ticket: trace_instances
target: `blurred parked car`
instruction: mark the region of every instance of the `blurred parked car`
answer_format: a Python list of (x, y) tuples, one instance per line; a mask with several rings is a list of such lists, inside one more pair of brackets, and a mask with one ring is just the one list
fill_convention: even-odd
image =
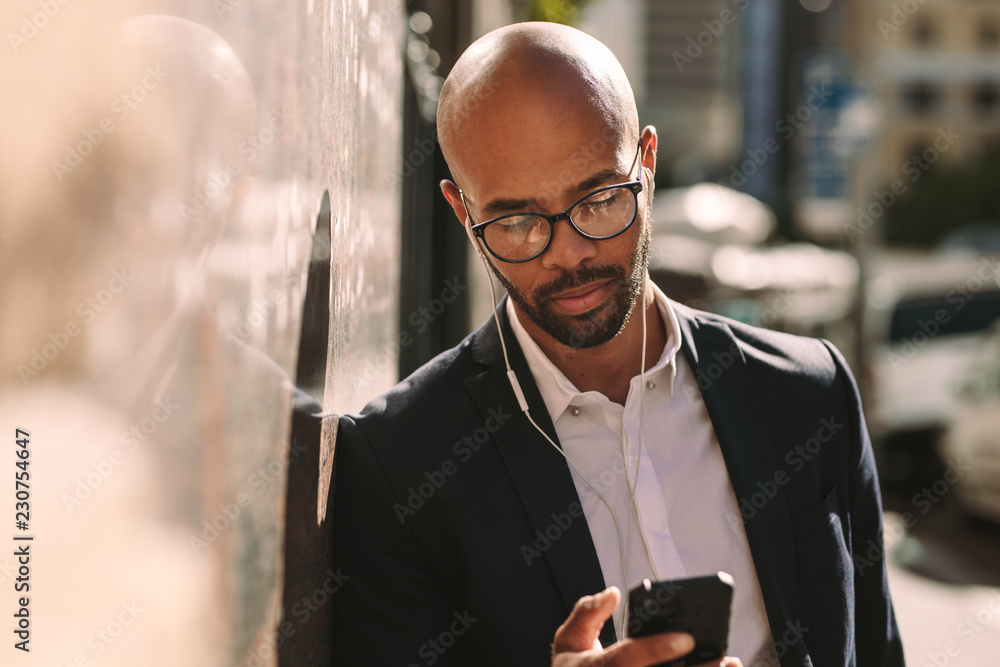
[(956, 467), (962, 474), (955, 486), (955, 497), (962, 508), (972, 514), (1000, 523), (1000, 327), (995, 326), (976, 352), (958, 389), (956, 408), (941, 440), (940, 449), (942, 459), (956, 461), (962, 465)]
[(652, 211), (653, 228), (650, 267), (651, 279), (676, 301), (731, 317), (745, 322), (787, 332), (829, 338), (850, 356), (853, 337), (848, 316), (857, 285), (858, 271), (856, 260), (846, 253), (806, 243), (775, 243), (769, 239), (777, 224), (773, 210), (751, 196), (717, 184), (703, 183), (688, 187), (670, 189), (657, 194)]
[(981, 222), (966, 226), (946, 236), (937, 244), (937, 248), (946, 252), (1000, 252), (1000, 223), (992, 222)]
[(936, 446), (945, 425), (951, 421), (957, 409), (956, 391), (962, 372), (971, 364), (988, 328), (1000, 317), (1000, 285), (996, 266), (989, 257), (967, 254), (942, 254), (923, 252), (883, 252), (873, 260), (872, 278), (866, 286), (866, 329), (870, 351), (867, 377), (869, 385), (868, 422), (879, 454), (881, 474), (889, 483), (935, 479), (941, 472)]

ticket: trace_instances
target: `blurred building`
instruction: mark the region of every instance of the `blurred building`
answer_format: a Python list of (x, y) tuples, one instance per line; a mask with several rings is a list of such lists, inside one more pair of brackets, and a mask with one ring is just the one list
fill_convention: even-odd
[(675, 2), (653, 2), (630, 0), (604, 0), (586, 5), (577, 26), (607, 44), (620, 60), (635, 91), (641, 124), (655, 124), (659, 137), (658, 181), (667, 184), (694, 184), (724, 170), (738, 152), (741, 135), (741, 111), (737, 95), (737, 74), (736, 63), (743, 3), (726, 0), (679, 0)]
[[(1000, 139), (1000, 3), (975, 0), (908, 0), (904, 2), (880, 0), (876, 2), (860, 1), (855, 3), (854, 48), (883, 115), (881, 145), (875, 172), (885, 184), (907, 175), (902, 173), (909, 161), (918, 156), (926, 163), (940, 160), (942, 164), (961, 162), (977, 157), (983, 147)], [(941, 137), (949, 128), (959, 137), (945, 149)], [(925, 169), (914, 160), (909, 169)]]

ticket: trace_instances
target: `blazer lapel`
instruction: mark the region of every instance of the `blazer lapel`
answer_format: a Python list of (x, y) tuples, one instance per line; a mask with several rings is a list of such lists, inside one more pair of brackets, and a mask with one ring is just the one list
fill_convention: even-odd
[[(696, 377), (706, 379), (699, 384), (709, 416), (713, 424), (737, 499), (748, 498), (760, 491), (756, 483), (772, 479), (778, 468), (759, 402), (761, 388), (754, 384), (735, 338), (727, 326), (698, 319), (690, 309), (674, 304), (682, 332), (682, 349)], [(777, 492), (744, 526), (760, 584), (773, 638), (775, 642), (799, 621), (798, 599), (791, 520), (783, 489), (779, 486)], [(781, 660), (783, 666), (810, 664), (802, 640), (790, 645)]]
[[(606, 585), (586, 519), (581, 516), (555, 538), (550, 540), (545, 531), (558, 524), (555, 517), (567, 513), (571, 505), (580, 501), (566, 460), (537, 431), (519, 407), (508, 378), (495, 322), (492, 318), (477, 332), (472, 341), (474, 359), (488, 368), (484, 373), (467, 377), (465, 384), (485, 419), (489, 410), (499, 408), (514, 415), (492, 435), (517, 491), (523, 508), (539, 538), (540, 551), (551, 572), (568, 613), (579, 598), (599, 592)], [(558, 440), (547, 410), (506, 315), (505, 297), (497, 308), (510, 362), (529, 405), (531, 417), (558, 445)], [(601, 630), (601, 642), (607, 646), (615, 641), (614, 625), (608, 621)]]

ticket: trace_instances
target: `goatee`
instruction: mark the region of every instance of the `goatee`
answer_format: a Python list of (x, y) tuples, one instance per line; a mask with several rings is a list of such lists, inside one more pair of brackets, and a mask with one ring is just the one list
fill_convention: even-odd
[[(625, 267), (615, 264), (594, 267), (583, 265), (572, 271), (565, 271), (556, 279), (535, 289), (530, 300), (494, 268), (493, 272), (504, 286), (517, 307), (530, 318), (532, 322), (560, 343), (573, 348), (590, 348), (606, 343), (622, 331), (634, 309), (642, 290), (650, 247), (649, 225), (647, 223), (636, 250), (630, 258), (631, 273), (627, 273)], [(553, 310), (550, 300), (553, 295), (590, 283), (607, 280), (611, 298), (589, 311), (576, 315), (560, 315)]]

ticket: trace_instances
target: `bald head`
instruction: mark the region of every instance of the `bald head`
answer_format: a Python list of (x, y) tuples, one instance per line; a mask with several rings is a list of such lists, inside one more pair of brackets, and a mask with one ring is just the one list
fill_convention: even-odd
[[(489, 33), (469, 47), (454, 66), (441, 91), (437, 116), (438, 136), (443, 153), (460, 186), (476, 163), (496, 154), (493, 149), (502, 146), (522, 148), (526, 159), (537, 153), (539, 136), (559, 137), (562, 130), (567, 130), (564, 143), (572, 142), (574, 134), (594, 134), (614, 141), (619, 140), (633, 152), (639, 129), (634, 96), (626, 76), (614, 55), (601, 43), (583, 32), (563, 25), (539, 22), (514, 24)], [(565, 145), (565, 158), (574, 147)]]

